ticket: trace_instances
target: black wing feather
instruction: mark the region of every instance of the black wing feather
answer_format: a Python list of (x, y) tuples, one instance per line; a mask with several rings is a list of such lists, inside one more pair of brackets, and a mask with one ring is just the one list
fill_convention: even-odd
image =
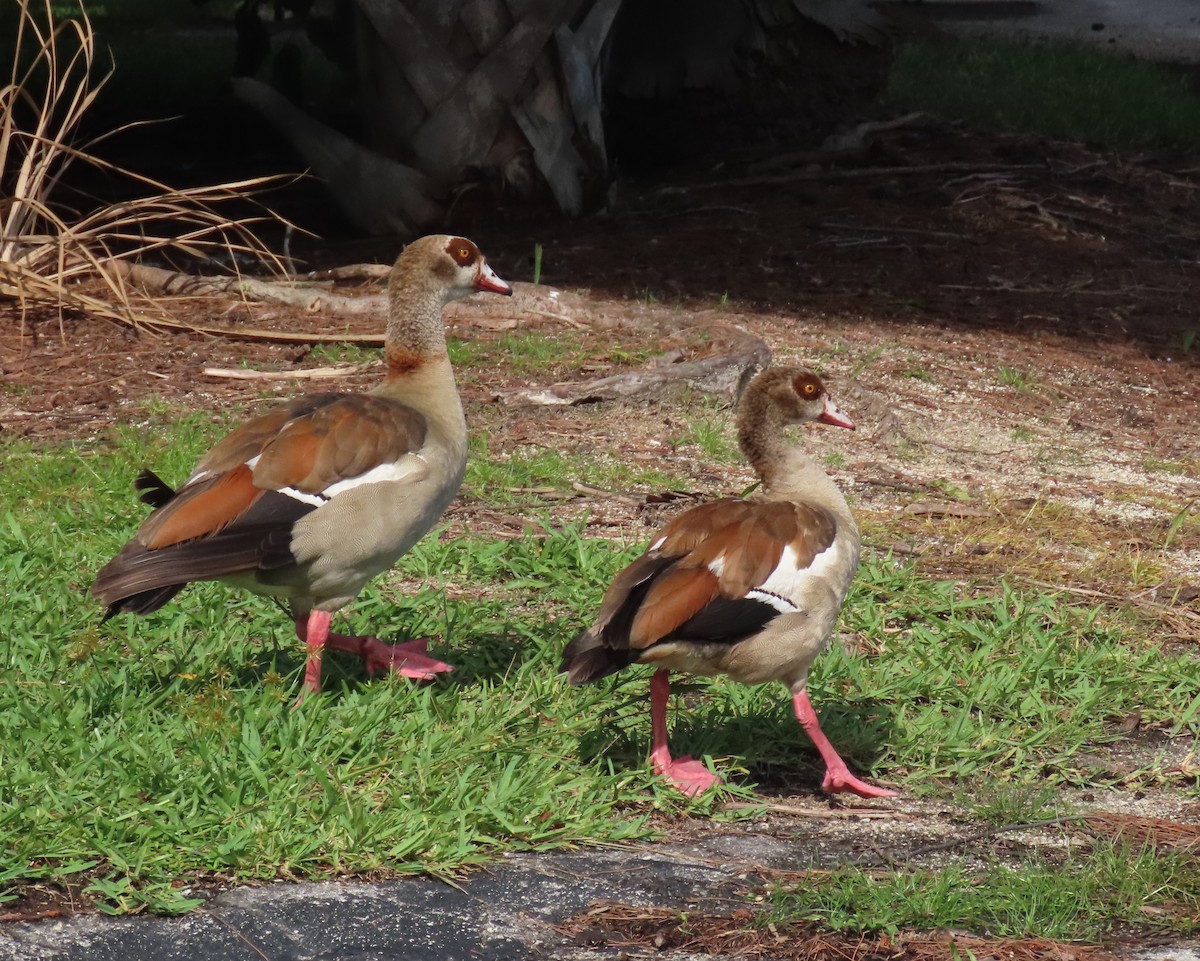
[(119, 554), (100, 571), (91, 592), (107, 605), (106, 619), (121, 611), (145, 614), (157, 610), (191, 581), (212, 580), (253, 571), (273, 572), (296, 563), (290, 547), (292, 523), (317, 508), (286, 494), (268, 491), (234, 523), (213, 535), (150, 551), (135, 538), (128, 542)]
[(770, 604), (754, 598), (727, 598), (718, 596), (694, 616), (670, 633), (659, 642), (682, 641), (700, 643), (735, 644), (759, 632), (772, 620), (780, 615), (779, 610)]
[(139, 499), (144, 503), (156, 509), (166, 505), (175, 495), (176, 491), (152, 470), (144, 469), (134, 481), (134, 487), (139, 493)]

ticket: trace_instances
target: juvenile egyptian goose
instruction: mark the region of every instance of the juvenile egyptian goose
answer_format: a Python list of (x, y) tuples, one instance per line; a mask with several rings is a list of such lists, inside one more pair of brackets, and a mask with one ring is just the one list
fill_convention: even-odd
[(792, 690), (795, 714), (826, 762), (823, 790), (876, 798), (896, 794), (854, 778), (821, 729), (805, 687), (810, 665), (826, 647), (859, 562), (860, 532), (843, 496), (822, 469), (783, 437), (786, 425), (814, 421), (854, 430), (854, 423), (837, 409), (818, 376), (797, 367), (776, 367), (762, 372), (748, 384), (738, 408), (737, 425), (740, 448), (762, 480), (761, 494), (751, 500), (728, 498), (700, 505), (674, 519), (657, 533), (645, 553), (618, 574), (603, 599), (596, 621), (566, 646), (560, 667), (574, 686), (601, 678), (635, 662), (660, 666), (651, 681), (652, 761), (654, 769), (690, 797), (720, 781), (703, 764), (689, 757), (674, 759), (669, 755), (666, 716), (670, 670), (710, 675), (722, 673), (750, 685), (779, 679)]
[(251, 419), (225, 437), (202, 458), (187, 481), (176, 492), (148, 470), (135, 481), (143, 501), (155, 508), (123, 550), (99, 572), (91, 592), (107, 606), (106, 619), (122, 611), (144, 614), (157, 610), (191, 581), (219, 580), (289, 601), (297, 632), (308, 648), (304, 692), (319, 691), (323, 648), (327, 645), (362, 657), (370, 674), (385, 670), (424, 680), (451, 667), (426, 655), (426, 638), (392, 646), (375, 638), (330, 633), (331, 614), (352, 600), (371, 578), (389, 568), (435, 524), (462, 484), (467, 458), (467, 428), (446, 347), (442, 310), (448, 302), (481, 290), (510, 295), (513, 289), (494, 273), (474, 243), (461, 237), (434, 235), (417, 239), (402, 252), (389, 275), (384, 381), (366, 394), (325, 393), (299, 398)]

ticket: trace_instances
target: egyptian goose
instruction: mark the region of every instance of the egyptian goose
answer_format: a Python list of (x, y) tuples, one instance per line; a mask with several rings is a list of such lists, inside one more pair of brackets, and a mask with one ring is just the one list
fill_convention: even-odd
[(148, 470), (135, 483), (143, 501), (155, 508), (123, 550), (99, 571), (91, 592), (107, 606), (106, 619), (122, 611), (144, 614), (157, 610), (191, 581), (218, 580), (289, 601), (297, 632), (308, 648), (304, 692), (319, 691), (323, 648), (327, 646), (361, 656), (370, 674), (385, 670), (424, 680), (451, 667), (426, 655), (426, 638), (392, 646), (373, 637), (353, 637), (330, 632), (331, 614), (352, 600), (370, 579), (387, 569), (432, 528), (457, 492), (465, 472), (468, 440), (464, 415), (447, 352), (442, 316), (445, 304), (479, 290), (511, 295), (513, 289), (496, 275), (474, 243), (461, 237), (434, 235), (417, 239), (402, 252), (389, 275), (384, 381), (366, 394), (325, 393), (295, 399), (249, 420), (213, 446), (177, 492)]
[(605, 594), (596, 621), (566, 646), (560, 667), (574, 686), (601, 678), (635, 662), (659, 666), (650, 683), (653, 769), (690, 797), (720, 781), (703, 764), (689, 757), (674, 760), (669, 753), (666, 717), (670, 670), (710, 675), (722, 673), (750, 685), (779, 679), (791, 689), (796, 716), (826, 762), (823, 790), (876, 798), (896, 794), (856, 779), (821, 730), (805, 686), (810, 665), (826, 647), (859, 562), (860, 533), (844, 497), (820, 467), (783, 437), (786, 425), (814, 421), (854, 430), (855, 424), (837, 409), (819, 377), (798, 367), (774, 367), (759, 374), (748, 385), (738, 406), (737, 425), (739, 445), (761, 480), (761, 492), (753, 499), (726, 498), (694, 507), (661, 528), (642, 555), (619, 573)]

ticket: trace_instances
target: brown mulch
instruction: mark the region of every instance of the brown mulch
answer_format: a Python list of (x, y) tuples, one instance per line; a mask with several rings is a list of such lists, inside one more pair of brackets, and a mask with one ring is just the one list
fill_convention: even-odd
[[(685, 493), (743, 491), (749, 474), (682, 441), (698, 405), (676, 394), (567, 407), (525, 404), (552, 384), (564, 396), (589, 381), (702, 360), (721, 327), (740, 327), (788, 360), (804, 360), (839, 378), (838, 401), (861, 425), (837, 480), (852, 492), (876, 550), (920, 558), (926, 574), (982, 581), (1019, 574), (1030, 587), (1061, 586), (1085, 602), (1138, 608), (1166, 644), (1200, 642), (1200, 458), (1194, 425), (1200, 422), (1200, 342), (1193, 342), (1200, 233), (1200, 175), (1183, 160), (1099, 153), (1076, 145), (926, 126), (888, 133), (885, 153), (847, 168), (784, 168), (756, 178), (753, 160), (720, 171), (697, 169), (654, 181), (622, 181), (608, 210), (574, 222), (496, 217), (458, 226), (479, 241), (502, 276), (518, 281), (531, 275), (534, 244), (542, 245), (542, 285), (518, 299), (474, 297), (451, 308), (448, 331), (477, 349), (459, 377), (471, 427), (495, 458), (529, 446), (589, 455), (601, 448), (620, 464), (682, 476)], [(382, 318), (211, 297), (156, 298), (178, 321), (234, 331), (239, 338), (144, 330), (40, 308), (0, 325), (0, 436), (102, 444), (114, 425), (169, 426), (180, 410), (212, 411), (214, 437), (237, 411), (300, 392), (366, 389), (379, 377), (371, 350), (341, 360), (335, 348), (256, 341), (251, 332), (379, 334)], [(528, 507), (571, 522), (585, 518), (599, 536), (635, 537), (663, 515), (645, 500), (663, 491), (605, 489), (581, 476), (570, 494), (530, 490)], [(310, 241), (294, 253), (313, 269), (393, 258), (398, 241)], [(525, 514), (462, 498), (449, 511), (450, 529), (517, 535)], [(507, 338), (529, 333), (557, 343), (563, 356), (525, 369), (514, 363)], [(1165, 568), (1157, 583), (1128, 585), (1137, 554)], [(348, 295), (379, 292), (377, 280), (330, 280)], [(1041, 509), (1050, 501), (1068, 503), (1073, 514), (1054, 529)], [(728, 396), (718, 395), (708, 417), (727, 417)]]
[(1087, 816), (1083, 823), (1098, 836), (1138, 848), (1149, 847), (1162, 854), (1175, 855), (1185, 855), (1200, 859), (1200, 826), (1169, 819), (1140, 816), (1110, 812), (1101, 812)]
[[(694, 313), (722, 306), (760, 318), (776, 341), (796, 335), (819, 350), (822, 338), (867, 336), (901, 358), (906, 350), (965, 348), (992, 355), (993, 363), (1040, 367), (1057, 364), (1106, 366), (1163, 392), (1172, 404), (1195, 404), (1200, 342), (1184, 352), (1184, 337), (1196, 328), (1193, 291), (1200, 244), (1200, 178), (1183, 164), (1095, 153), (1082, 147), (1012, 136), (970, 135), (946, 126), (890, 134), (886, 170), (905, 162), (928, 173), (784, 181), (725, 176), (744, 185), (721, 187), (710, 171), (683, 172), (669, 181), (624, 183), (613, 208), (577, 222), (469, 224), (503, 277), (528, 278), (535, 242), (543, 246), (542, 283), (570, 290), (585, 288), (601, 312), (650, 304)], [(128, 329), (107, 321), (0, 305), (10, 322), (0, 325), (0, 426), (7, 432), (42, 437), (84, 436), (127, 417), (131, 404), (146, 396), (218, 407), (259, 400), (263, 384), (222, 382), (198, 373), (202, 368), (240, 366), (284, 370), (313, 366), (310, 347)], [(333, 317), (279, 305), (200, 297), (157, 300), (175, 318), (199, 326), (378, 333), (380, 318)], [(314, 241), (297, 253), (316, 268), (353, 260), (388, 262), (399, 248), (397, 241)], [(1155, 426), (1122, 413), (1128, 394), (1088, 397), (1090, 417), (1139, 431)], [(518, 320), (556, 337), (571, 331), (547, 312)], [(492, 369), (489, 383), (513, 387), (511, 374)], [(464, 332), (491, 341), (503, 335), (494, 327)], [(964, 165), (962, 171), (938, 172), (947, 161)], [(629, 332), (613, 322), (615, 342)]]
[(961, 933), (905, 931), (884, 935), (841, 934), (813, 925), (757, 923), (753, 912), (743, 908), (724, 916), (600, 901), (583, 914), (556, 925), (554, 929), (580, 947), (605, 947), (651, 949), (656, 952), (681, 951), (731, 958), (783, 961), (957, 961), (965, 957), (1003, 959), (1007, 961), (1110, 961), (1115, 955), (1097, 947), (1063, 943), (1041, 938), (983, 938)]

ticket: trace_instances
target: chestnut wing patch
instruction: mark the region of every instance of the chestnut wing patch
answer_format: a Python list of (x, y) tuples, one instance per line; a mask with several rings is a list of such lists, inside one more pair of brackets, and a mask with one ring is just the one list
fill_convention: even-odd
[(305, 493), (318, 494), (337, 483), (357, 477), (375, 467), (397, 461), (403, 454), (418, 451), (425, 442), (427, 425), (423, 415), (403, 404), (368, 394), (324, 394), (291, 403), (247, 423), (220, 442), (198, 465), (194, 477), (231, 470), (253, 460), (254, 482), (259, 488), (279, 490), (290, 488)]
[(198, 463), (188, 483), (203, 475), (226, 472), (259, 456), (267, 445), (276, 438), (289, 422), (310, 417), (321, 408), (334, 405), (348, 395), (330, 392), (303, 397), (275, 407), (245, 423), (224, 437)]
[[(723, 612), (720, 617), (708, 619), (704, 634), (715, 640), (721, 636), (715, 630), (716, 622), (724, 623), (733, 609), (728, 602), (745, 599), (751, 590), (767, 582), (800, 531), (797, 506), (786, 502), (754, 502), (725, 499), (684, 514), (665, 528), (657, 551), (686, 550), (649, 588), (634, 621), (629, 644), (642, 650), (658, 642), (680, 636), (685, 625), (698, 626), (714, 604)], [(763, 620), (757, 613), (752, 619), (760, 629)]]
[[(785, 597), (772, 595), (771, 589), (790, 586), (834, 540), (838, 529), (835, 517), (822, 508), (792, 503), (727, 499), (693, 508), (667, 525), (652, 540), (648, 551), (619, 574), (607, 592), (594, 626), (577, 637), (564, 653), (563, 666), (575, 684), (614, 671), (656, 644), (676, 640), (731, 644), (760, 631), (767, 622), (795, 605)], [(606, 660), (597, 653), (600, 648), (612, 653)]]
[(367, 395), (350, 395), (316, 411), (310, 416), (289, 422), (276, 439), (266, 446), (254, 470), (256, 485), (273, 489), (288, 487), (307, 493), (320, 493), (335, 485), (358, 477), (379, 466), (394, 463), (406, 454), (418, 451), (424, 444), (427, 426), (423, 416), (406, 405)]
[(293, 511), (278, 503), (274, 511), (280, 524), (289, 524), (322, 502), (321, 494), (420, 448), (425, 439), (426, 423), (421, 414), (402, 404), (370, 395), (330, 394), (303, 399), (283, 406), (245, 424), (219, 442), (199, 464), (190, 480), (145, 521), (137, 538), (152, 550), (210, 535), (234, 523), (268, 491), (280, 491), (298, 501)]
[(372, 395), (348, 395), (329, 393), (301, 399), (269, 411), (226, 436), (204, 457), (187, 483), (174, 493), (158, 476), (146, 473), (136, 483), (145, 501), (156, 507), (124, 549), (99, 574), (92, 591), (115, 610), (152, 611), (188, 582), (287, 566), (294, 561), (290, 551), (291, 532), (296, 522), (328, 499), (330, 488), (344, 489), (374, 469), (397, 461), (424, 445), (427, 424), (421, 414), (402, 404)]

